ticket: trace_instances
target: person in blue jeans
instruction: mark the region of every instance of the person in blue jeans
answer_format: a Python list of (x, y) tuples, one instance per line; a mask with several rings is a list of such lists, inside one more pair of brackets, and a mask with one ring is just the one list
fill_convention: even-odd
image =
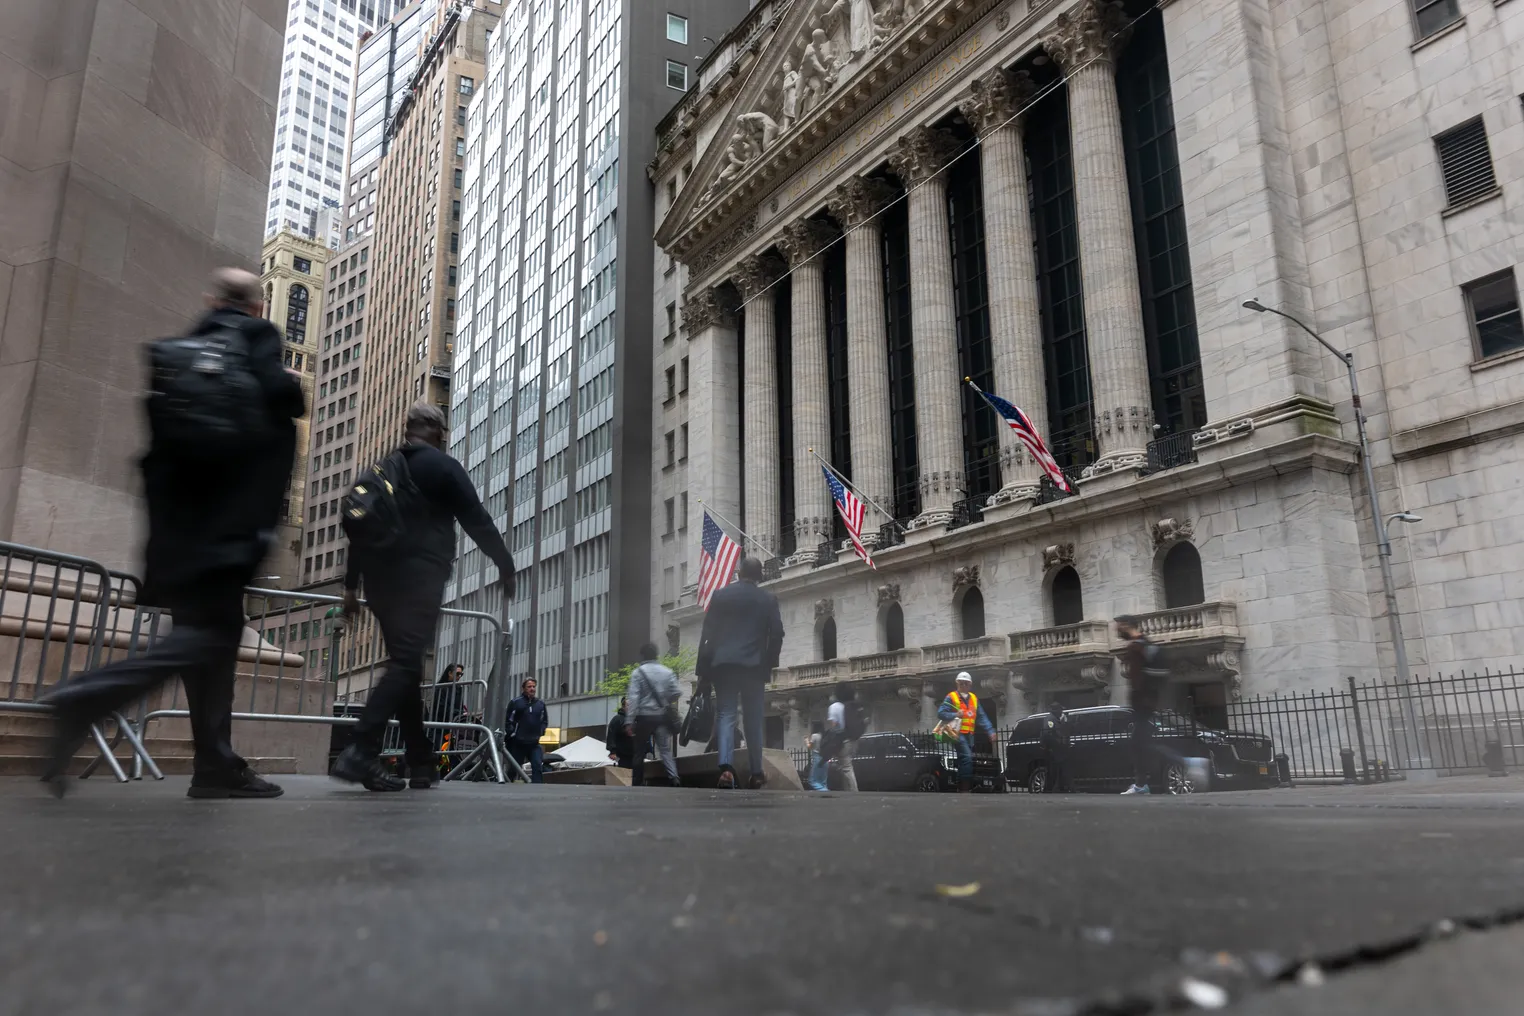
[(959, 780), (958, 793), (970, 793), (973, 785), (973, 755), (976, 726), (993, 739), (995, 732), (993, 726), (982, 709), (973, 690), (973, 676), (964, 670), (957, 675), (955, 690), (944, 699), (938, 711), (938, 718), (946, 724), (952, 725), (958, 735), (957, 748)]
[(826, 791), (828, 787), (828, 761), (821, 756), (821, 749), (822, 733), (816, 732), (810, 735), (809, 746), (811, 766), (809, 776), (809, 789), (816, 791)]
[(533, 678), (526, 678), (521, 685), (521, 695), (509, 704), (505, 717), (505, 740), (509, 754), (521, 767), (528, 766), (530, 771), (530, 782), (543, 784), (543, 752), (539, 741), (548, 728), (548, 712), (542, 700), (537, 698), (537, 681)]
[(738, 567), (738, 580), (717, 590), (709, 601), (702, 628), (695, 673), (701, 680), (711, 682), (716, 696), (717, 748), (720, 773), (717, 786), (728, 790), (738, 785), (734, 768), (736, 711), (740, 706), (749, 764), (749, 788), (760, 789), (766, 781), (763, 769), (764, 688), (779, 660), (784, 633), (777, 596), (760, 588), (764, 573), (759, 559), (743, 558)]

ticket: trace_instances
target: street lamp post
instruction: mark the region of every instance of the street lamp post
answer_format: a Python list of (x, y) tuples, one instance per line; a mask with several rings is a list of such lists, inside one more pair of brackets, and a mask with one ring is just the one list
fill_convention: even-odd
[[(1388, 530), (1388, 518), (1384, 518), (1381, 512), (1374, 478), (1366, 425), (1352, 352), (1339, 350), (1301, 320), (1289, 314), (1251, 299), (1244, 302), (1241, 306), (1258, 313), (1272, 313), (1295, 324), (1344, 362), (1348, 376), (1358, 437), (1365, 484), (1378, 546), (1378, 558), (1384, 591), (1398, 680), (1405, 686), (1409, 683), (1409, 671), (1391, 562), (1391, 547)], [(1417, 737), (1417, 727), (1409, 696), (1404, 698), (1409, 728)], [(1402, 511), (1389, 517), (1404, 522), (1422, 521), (1417, 517)]]

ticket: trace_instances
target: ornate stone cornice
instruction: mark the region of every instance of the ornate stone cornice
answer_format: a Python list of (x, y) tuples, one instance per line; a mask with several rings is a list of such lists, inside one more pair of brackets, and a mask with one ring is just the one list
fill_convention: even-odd
[(730, 300), (715, 287), (705, 287), (685, 293), (682, 311), (684, 328), (690, 338), (707, 328), (716, 325), (735, 327), (735, 308)]
[(900, 137), (889, 158), (891, 169), (909, 188), (923, 183), (947, 165), (963, 149), (963, 144), (948, 130), (924, 125), (913, 128)]
[(739, 222), (735, 228), (722, 235), (712, 244), (690, 257), (688, 263), (694, 275), (701, 275), (708, 271), (718, 260), (728, 255), (755, 232), (758, 214), (754, 211)]
[(1009, 123), (1019, 126), (1020, 122), (1017, 118), (1035, 91), (1035, 87), (1027, 71), (1009, 71), (1003, 68), (997, 68), (984, 76), (973, 81), (968, 92), (959, 100), (959, 107), (981, 137)]
[(811, 219), (804, 219), (784, 227), (778, 241), (778, 246), (793, 269), (818, 254), (830, 243), (838, 237), (839, 233), (827, 223)]
[(853, 176), (838, 186), (828, 203), (832, 215), (847, 228), (855, 228), (867, 221), (897, 196), (898, 192), (893, 186), (882, 180)]
[(1130, 23), (1119, 0), (1083, 0), (1059, 15), (1053, 30), (1042, 38), (1042, 46), (1067, 74), (1089, 62), (1111, 62), (1130, 34)]
[(785, 270), (784, 264), (776, 258), (764, 255), (757, 255), (740, 260), (730, 278), (745, 299), (751, 299), (781, 278)]

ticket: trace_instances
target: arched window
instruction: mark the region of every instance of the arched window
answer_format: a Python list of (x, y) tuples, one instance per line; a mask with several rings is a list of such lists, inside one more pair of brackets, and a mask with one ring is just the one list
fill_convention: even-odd
[(898, 602), (892, 602), (884, 614), (883, 624), (885, 651), (893, 651), (903, 649), (905, 644), (904, 629), (904, 619), (902, 607)]
[(1189, 606), (1204, 602), (1204, 586), (1199, 554), (1194, 546), (1186, 541), (1173, 546), (1164, 557), (1161, 568), (1166, 608)]
[(821, 653), (821, 659), (827, 661), (837, 659), (837, 627), (834, 618), (827, 618), (821, 627), (819, 636)]
[(982, 593), (976, 586), (966, 592), (960, 605), (962, 636), (965, 640), (981, 638), (985, 635), (985, 614)]
[(1078, 623), (1084, 620), (1084, 612), (1080, 579), (1073, 567), (1065, 567), (1054, 575), (1051, 586), (1053, 620), (1054, 626), (1059, 626)]

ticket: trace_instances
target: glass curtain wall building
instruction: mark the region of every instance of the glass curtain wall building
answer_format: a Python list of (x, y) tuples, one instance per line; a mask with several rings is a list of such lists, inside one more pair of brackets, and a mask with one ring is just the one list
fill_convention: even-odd
[[(450, 451), (463, 462), (508, 539), (520, 572), (516, 599), (509, 605), (516, 633), (510, 681), (536, 676), (547, 700), (590, 697), (608, 669), (630, 659), (649, 633), (651, 352), (650, 347), (652, 188), (643, 171), (654, 154), (656, 123), (687, 90), (693, 45), (721, 35), (747, 11), (746, 0), (675, 3), (659, 7), (627, 0), (509, 0), (488, 43), (486, 81), (468, 109)], [(447, 599), (450, 606), (497, 612), (492, 567), (465, 543)], [(562, 711), (557, 725), (580, 726), (585, 719)], [(440, 652), (457, 643), (446, 619)]]
[(288, 11), (265, 232), (267, 240), (283, 228), (334, 247), (338, 245), (349, 113), (356, 89), (353, 77), (353, 49), (362, 38), (404, 6), (404, 0), (291, 0)]

